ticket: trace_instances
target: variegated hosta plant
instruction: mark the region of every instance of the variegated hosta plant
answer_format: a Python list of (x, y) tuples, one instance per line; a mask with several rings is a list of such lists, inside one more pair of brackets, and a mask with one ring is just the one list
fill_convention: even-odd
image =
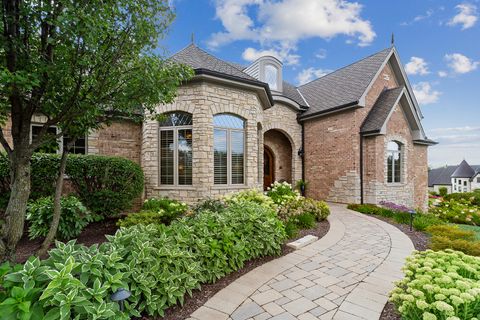
[(430, 320), (453, 320), (480, 319), (480, 258), (467, 255), (461, 252), (449, 250), (435, 252), (428, 250), (423, 252), (416, 252), (408, 258), (404, 268), (405, 278), (396, 283), (395, 289), (391, 292), (390, 299), (396, 306), (404, 320), (415, 320), (419, 319)]

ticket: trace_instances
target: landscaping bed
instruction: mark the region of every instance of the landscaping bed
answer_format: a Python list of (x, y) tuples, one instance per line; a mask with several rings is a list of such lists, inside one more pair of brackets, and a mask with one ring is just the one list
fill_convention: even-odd
[[(259, 266), (270, 261), (294, 251), (294, 249), (287, 246), (286, 242), (282, 247), (280, 256), (268, 256), (254, 259), (247, 262), (243, 268), (220, 279), (216, 283), (203, 285), (202, 286), (201, 290), (194, 290), (192, 297), (186, 297), (183, 306), (177, 305), (166, 310), (164, 318), (158, 318), (159, 319), (172, 320), (181, 320), (186, 319), (198, 308), (202, 306), (212, 297), (218, 292), (240, 277)], [(330, 226), (327, 220), (318, 222), (314, 228), (300, 230), (297, 237), (287, 240), (291, 242), (307, 235), (312, 235), (316, 236), (320, 239), (328, 233)], [(144, 317), (142, 319), (158, 319), (154, 318)]]

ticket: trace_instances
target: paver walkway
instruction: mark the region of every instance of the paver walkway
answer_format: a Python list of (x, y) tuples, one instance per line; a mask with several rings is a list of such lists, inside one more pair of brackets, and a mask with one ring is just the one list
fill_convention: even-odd
[(280, 258), (269, 262), (253, 270), (235, 281), (211, 298), (191, 315), (191, 320), (244, 320), (248, 319), (261, 320), (267, 319), (278, 320), (298, 319), (302, 320), (319, 319), (378, 319), (388, 298), (388, 293), (393, 287), (393, 281), (403, 278), (401, 270), (405, 257), (409, 255), (414, 248), (412, 243), (406, 235), (392, 225), (347, 209), (342, 205), (331, 204), (330, 229), (327, 235), (315, 242)]

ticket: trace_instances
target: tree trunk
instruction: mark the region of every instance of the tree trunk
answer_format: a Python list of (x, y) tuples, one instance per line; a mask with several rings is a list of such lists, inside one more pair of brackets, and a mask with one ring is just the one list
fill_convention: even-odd
[(30, 157), (28, 154), (21, 154), (17, 148), (12, 154), (10, 158), (11, 174), (11, 192), (7, 208), (5, 214), (5, 221), (0, 233), (0, 262), (7, 261), (14, 261), (15, 257), (16, 247), (23, 234), (25, 220), (25, 216), (28, 200), (30, 193), (30, 174), (31, 170)]
[(54, 209), (52, 221), (50, 226), (49, 231), (43, 242), (41, 248), (37, 251), (37, 256), (41, 257), (47, 252), (52, 242), (55, 238), (58, 229), (59, 223), (61, 216), (61, 197), (63, 188), (64, 176), (66, 166), (68, 150), (68, 146), (64, 148), (62, 153), (58, 175), (56, 183), (56, 186), (54, 198)]

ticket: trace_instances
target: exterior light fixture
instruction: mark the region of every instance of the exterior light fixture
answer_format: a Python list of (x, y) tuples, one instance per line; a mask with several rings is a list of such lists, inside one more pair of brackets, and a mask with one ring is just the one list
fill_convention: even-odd
[(411, 210), (409, 211), (408, 211), (410, 215), (410, 231), (413, 231), (413, 223), (414, 217), (416, 214), (415, 210)]
[(303, 148), (300, 148), (297, 153), (298, 155), (299, 156), (303, 158), (304, 154), (304, 152)]
[(116, 292), (111, 295), (111, 300), (119, 303), (119, 307), (121, 312), (125, 311), (124, 310), (124, 301), (130, 297), (131, 296), (131, 292), (123, 288), (119, 288)]

